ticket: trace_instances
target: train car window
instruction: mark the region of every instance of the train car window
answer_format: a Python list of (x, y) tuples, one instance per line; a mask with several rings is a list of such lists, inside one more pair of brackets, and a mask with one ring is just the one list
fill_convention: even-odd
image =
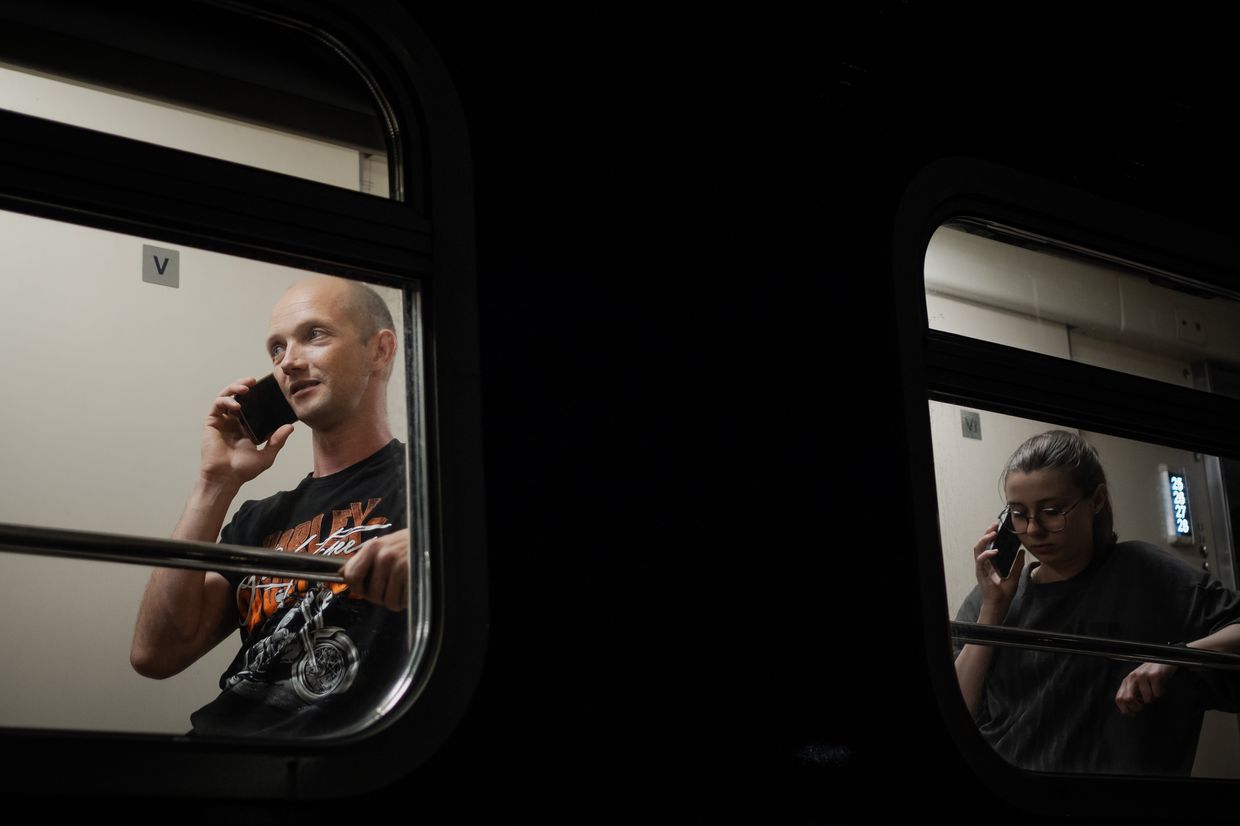
[[(0, 745), (24, 758), (5, 773), (0, 790), (35, 795), (104, 793), (238, 799), (352, 795), (393, 782), (433, 755), (462, 717), (482, 669), (487, 609), (469, 143), (460, 104), (434, 49), (399, 5), (359, 8), (335, 2), (201, 0), (167, 7), (123, 0), (101, 9), (79, 0), (13, 1), (0, 9), (0, 309), (11, 398), (0, 417), (6, 437), (0, 441), (0, 573), (13, 591), (0, 609)], [(349, 159), (345, 173), (316, 153), (324, 148)]]
[[(286, 305), (289, 287), (319, 283), (298, 269), (10, 212), (0, 212), (0, 237), (7, 238), (0, 290), (0, 325), (10, 353), (5, 375), (15, 391), (0, 411), (0, 515), (0, 523), (156, 538), (169, 537), (201, 468), (202, 427), (216, 394), (239, 377), (266, 375), (274, 370), (268, 335), (289, 335), (305, 353), (305, 365), (292, 365), (285, 375), (312, 385), (346, 381), (339, 362), (309, 351), (335, 332), (288, 331), (275, 309)], [(153, 680), (137, 675), (128, 661), (134, 621), (150, 571), (145, 567), (2, 552), (0, 574), (12, 591), (0, 606), (0, 654), (7, 666), (0, 687), (0, 726), (181, 734), (188, 730), (192, 713), (219, 697), (221, 674), (236, 674), (237, 632), (171, 679)], [(392, 480), (359, 497), (352, 510), (298, 517), (275, 514), (263, 528), (263, 546), (326, 554), (351, 552), (350, 538), (406, 520), (406, 492), (413, 494), (403, 459), (392, 463)], [(391, 322), (395, 344), (384, 406), (391, 434), (404, 446), (421, 444), (405, 400), (423, 396), (410, 354), (420, 349), (417, 291), (371, 284)], [(370, 675), (365, 696), (345, 685), (352, 709), (319, 734), (342, 733), (381, 716), (388, 696), (413, 667), (410, 628), (420, 608), (413, 589), (393, 617), (382, 676)], [(232, 500), (223, 523), (231, 521), (243, 503), (313, 484), (304, 478), (315, 467), (314, 428), (299, 421), (271, 467), (246, 483)], [(238, 620), (247, 632), (279, 606), (306, 602), (320, 584), (275, 577), (237, 578), (235, 598), (254, 607)], [(326, 676), (316, 682), (298, 671), (306, 654), (293, 643), (278, 658), (291, 673), (270, 680), (290, 682), (300, 695), (329, 694)], [(337, 648), (320, 644), (345, 672), (356, 667), (368, 641), (346, 639), (342, 630)], [(339, 306), (312, 306), (324, 323), (346, 323)], [(47, 691), (47, 685), (89, 685), (89, 703), (75, 692)], [(352, 384), (333, 392), (362, 392)]]
[[(1219, 473), (1218, 459), (1202, 453), (932, 400), (929, 413), (949, 619), (1136, 642), (1185, 645), (1212, 638), (1216, 650), (1238, 650), (1240, 598), (1235, 591), (1235, 560), (1229, 475)], [(963, 695), (984, 737), (1002, 758), (1021, 768), (1046, 771), (1240, 778), (1240, 673), (1171, 666), (1058, 651), (957, 645), (957, 669)], [(1017, 516), (1006, 532), (1025, 548), (1023, 557), (978, 569), (975, 558), (1005, 506)], [(1089, 496), (1104, 477), (1094, 474), (1095, 465), (1105, 473), (1105, 496)], [(992, 572), (1012, 564), (1006, 581)]]
[(131, 26), (106, 25), (118, 9), (89, 3), (65, 2), (54, 4), (7, 4), (0, 11), (0, 108), (380, 196), (400, 197), (399, 183), (391, 188), (389, 162), (390, 119), (358, 70), (325, 42), (270, 15), (261, 17), (211, 5), (196, 5), (192, 11), (196, 36), (188, 42), (184, 35), (185, 11), (144, 4)]
[(1240, 502), (1240, 381), (1240, 342), (1233, 343), (1240, 247), (1228, 236), (1017, 170), (970, 158), (945, 158), (929, 165), (909, 183), (893, 226), (893, 267), (909, 455), (909, 508), (913, 515), (931, 687), (960, 754), (983, 784), (1014, 807), (1032, 812), (1116, 816), (1179, 812), (1190, 793), (1207, 807), (1227, 805), (1235, 786), (1197, 778), (1239, 779), (1240, 607), (1234, 503)]
[(959, 219), (939, 228), (932, 237), (925, 256), (926, 310), (930, 328), (1178, 385), (1225, 393), (1240, 364), (1240, 303), (1235, 297), (1169, 273), (1078, 251), (1034, 235), (984, 221)]

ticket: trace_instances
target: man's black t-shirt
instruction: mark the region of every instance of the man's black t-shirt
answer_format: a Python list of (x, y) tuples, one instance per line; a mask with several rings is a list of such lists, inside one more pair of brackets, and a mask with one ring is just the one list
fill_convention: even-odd
[[(191, 715), (195, 734), (262, 735), (325, 734), (338, 732), (364, 719), (381, 704), (407, 649), (407, 616), (350, 596), (345, 585), (227, 574), (236, 594), (242, 647), (220, 680), (221, 696)], [(259, 501), (246, 501), (221, 533), (220, 542), (302, 553), (347, 557), (368, 539), (406, 527), (403, 445), (395, 439), (377, 453), (338, 473), (318, 478), (307, 476), (296, 488)]]
[[(1134, 717), (1123, 716), (1113, 700), (1124, 677), (1140, 664), (1099, 657), (996, 647), (975, 718), (983, 736), (1002, 757), (1022, 768), (1053, 771), (1187, 775), (1192, 770), (1204, 709), (1240, 710), (1236, 678), (1224, 672), (1182, 668), (1170, 679), (1165, 695)], [(1180, 644), (1199, 639), (1240, 620), (1240, 597), (1206, 574), (1148, 543), (1128, 540), (1097, 556), (1084, 572), (1068, 580), (1039, 584), (1030, 581), (1034, 565), (1025, 565), (1004, 624), (1009, 626), (1158, 644)], [(981, 607), (980, 591), (976, 586), (960, 608), (956, 620), (976, 623)]]

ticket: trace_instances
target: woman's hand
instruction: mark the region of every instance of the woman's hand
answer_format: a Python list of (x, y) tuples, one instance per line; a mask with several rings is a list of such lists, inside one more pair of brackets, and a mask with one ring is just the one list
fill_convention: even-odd
[(1024, 548), (1019, 550), (1013, 562), (1009, 575), (1006, 579), (1001, 577), (990, 560), (999, 553), (998, 549), (988, 549), (989, 544), (998, 536), (998, 523), (994, 522), (974, 546), (975, 560), (975, 571), (982, 598), (982, 607), (978, 622), (983, 623), (996, 624), (1002, 620), (1016, 592), (1024, 562)]
[(1173, 665), (1154, 663), (1143, 663), (1127, 675), (1122, 682), (1114, 699), (1120, 712), (1126, 716), (1134, 717), (1148, 705), (1156, 701), (1164, 695), (1167, 683), (1179, 668)]

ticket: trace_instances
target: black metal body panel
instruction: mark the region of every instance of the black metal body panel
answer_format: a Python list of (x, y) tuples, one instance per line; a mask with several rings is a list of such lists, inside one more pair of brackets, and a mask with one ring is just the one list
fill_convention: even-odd
[[(220, 227), (219, 247), (267, 258), (424, 278), (429, 287), (437, 362), (435, 461), (454, 497), (481, 502), (484, 441), (486, 514), (465, 508), (437, 516), (445, 546), (488, 549), (461, 557), (444, 589), (442, 627), (472, 653), (487, 635), (485, 665), (439, 647), (435, 675), (403, 728), (356, 747), (297, 753), (178, 743), (193, 767), (146, 765), (152, 795), (186, 793), (190, 798), (114, 800), (88, 778), (72, 808), (142, 805), (212, 820), (305, 813), (358, 818), (395, 806), (407, 819), (639, 820), (1057, 822), (1067, 819), (1211, 820), (1235, 817), (1234, 783), (1031, 775), (1001, 763), (976, 734), (953, 681), (925, 398), (963, 399), (1114, 433), (1240, 456), (1235, 401), (927, 331), (919, 268), (930, 232), (947, 218), (978, 214), (1237, 291), (1240, 279), (1230, 57), (1237, 12), (1217, 4), (1168, 11), (1055, 4), (868, 2), (788, 8), (521, 4), (480, 12), (451, 2), (314, 7), (353, 35), (400, 112), (417, 115), (408, 151), (432, 167), (408, 166), (408, 207), (320, 198), (314, 186), (204, 160), (176, 159), (175, 176), (209, 194), (186, 218), (159, 184), (133, 189), (126, 144), (0, 117), (0, 144), (41, 145), (71, 167), (71, 203), (48, 204), (37, 167), (0, 152), (4, 206), (119, 227), (164, 227), (152, 236), (187, 241)], [(38, 797), (152, 750), (133, 739), (5, 733), (6, 760), (44, 765)], [(257, 182), (289, 212), (229, 205)], [(413, 772), (373, 776), (374, 756), (412, 753)], [(443, 295), (437, 277), (476, 269), (477, 283)], [(1023, 385), (987, 381), (1018, 363)], [(479, 674), (475, 694), (444, 697)], [(1099, 404), (1100, 386), (1123, 403)], [(473, 624), (482, 603), (490, 627)]]

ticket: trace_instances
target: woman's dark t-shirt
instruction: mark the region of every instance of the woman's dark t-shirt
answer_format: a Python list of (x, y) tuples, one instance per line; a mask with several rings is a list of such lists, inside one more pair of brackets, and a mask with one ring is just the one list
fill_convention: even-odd
[[(1192, 770), (1204, 709), (1240, 710), (1240, 680), (1229, 672), (1182, 668), (1170, 679), (1166, 694), (1134, 717), (1123, 716), (1113, 700), (1124, 677), (1140, 664), (1100, 657), (996, 647), (975, 719), (983, 736), (1002, 757), (1018, 767), (1037, 770), (1131, 774), (1187, 775)], [(1084, 572), (1068, 580), (1035, 585), (1029, 577), (1036, 564), (1025, 566), (1003, 625), (1149, 643), (1181, 644), (1200, 639), (1240, 619), (1240, 597), (1209, 576), (1147, 542), (1122, 542), (1096, 557)], [(975, 586), (957, 613), (957, 621), (976, 622), (981, 606), (980, 590)]]

